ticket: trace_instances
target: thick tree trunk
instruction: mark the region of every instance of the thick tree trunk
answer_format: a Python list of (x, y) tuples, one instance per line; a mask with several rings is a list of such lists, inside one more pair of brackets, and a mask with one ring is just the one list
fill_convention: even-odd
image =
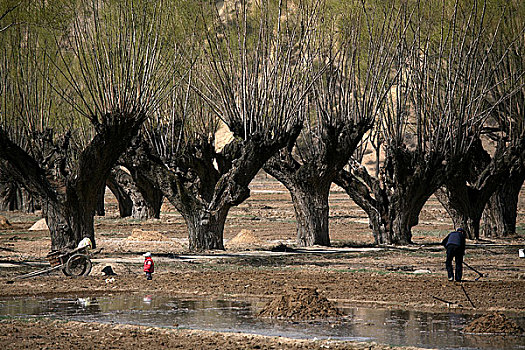
[[(200, 140), (192, 145), (187, 145), (185, 152), (179, 155), (173, 155), (169, 162), (173, 167), (169, 168), (166, 161), (161, 159), (159, 155), (145, 142), (138, 138), (126, 155), (125, 159), (133, 162), (133, 172), (145, 177), (156, 188), (160, 189), (162, 193), (184, 218), (188, 228), (190, 250), (194, 251), (214, 249), (224, 249), (223, 236), (224, 225), (230, 208), (240, 204), (250, 196), (249, 184), (271, 155), (289, 139), (276, 138), (269, 141), (259, 136), (253, 136), (253, 140), (244, 141), (240, 139), (235, 139), (224, 147), (219, 155), (215, 150), (214, 145), (207, 140)], [(294, 129), (295, 138), (301, 128), (298, 124)]]
[(106, 186), (104, 185), (99, 189), (97, 201), (96, 205), (95, 212), (97, 216), (105, 216), (105, 194)]
[(190, 251), (198, 251), (219, 249), (224, 251), (223, 235), (224, 227), (229, 208), (222, 208), (224, 209), (214, 212), (208, 212), (204, 210), (185, 211), (182, 213), (187, 225), (189, 233), (189, 247)]
[(114, 189), (114, 193), (122, 200), (121, 215), (123, 214), (123, 210), (127, 209), (128, 204), (126, 201), (131, 201), (131, 215), (134, 219), (143, 220), (160, 217), (160, 210), (162, 203), (163, 196), (161, 191), (154, 186), (145, 176), (141, 176), (138, 171), (134, 170), (130, 171), (123, 167), (117, 167), (112, 170), (112, 183), (111, 185)]
[(409, 170), (411, 165), (407, 162), (397, 166), (407, 170), (392, 176), (390, 182), (382, 183), (380, 179), (372, 178), (364, 167), (355, 164), (352, 172), (342, 170), (335, 182), (344, 189), (349, 195), (367, 214), (369, 218), (369, 225), (373, 232), (376, 244), (412, 244), (411, 228), (418, 224), (418, 219), (422, 208), (438, 184), (441, 178), (434, 175), (444, 170), (431, 163), (418, 165), (418, 171)]
[[(238, 174), (242, 177), (237, 181), (221, 179), (210, 192), (201, 192), (199, 198), (193, 197), (189, 197), (182, 201), (180, 199), (174, 203), (185, 219), (188, 225), (189, 237), (189, 247), (191, 251), (198, 251), (214, 249), (219, 249), (224, 250), (223, 235), (225, 222), (229, 211), (232, 206), (238, 205), (248, 198), (250, 193), (248, 185), (262, 165), (261, 162), (259, 167), (250, 169), (244, 168), (246, 172)], [(181, 198), (188, 194), (184, 193)], [(239, 185), (243, 183), (246, 185)]]
[[(343, 189), (356, 204), (366, 212), (369, 219), (369, 226), (373, 233), (375, 244), (381, 245), (390, 243), (389, 233), (391, 226), (388, 215), (388, 199), (385, 192), (379, 186), (379, 182), (370, 177), (368, 178), (371, 183), (371, 188), (376, 188), (372, 192), (366, 184), (348, 171), (342, 170), (334, 182)], [(371, 196), (373, 193), (376, 197), (374, 198)]]
[(128, 146), (131, 139), (137, 132), (142, 123), (142, 118), (122, 118), (112, 125), (101, 127), (89, 144), (78, 155), (77, 163), (68, 170), (65, 160), (70, 152), (69, 139), (67, 135), (54, 147), (50, 147), (54, 153), (53, 167), (44, 168), (24, 150), (10, 140), (8, 135), (0, 128), (0, 164), (3, 173), (7, 173), (32, 193), (39, 196), (42, 200), (43, 213), (51, 233), (52, 249), (59, 249), (65, 247), (71, 248), (85, 237), (89, 237), (95, 246), (94, 227), (94, 216), (100, 188), (103, 188), (111, 169), (121, 154)]
[[(344, 167), (364, 135), (372, 126), (371, 122), (365, 118), (357, 123), (351, 122), (338, 115), (332, 115), (333, 119), (329, 122), (329, 118), (320, 120), (320, 124), (315, 127), (321, 129), (315, 135), (308, 131), (303, 135), (304, 139), (293, 148), (289, 145), (267, 161), (264, 166), (264, 170), (281, 182), (290, 192), (294, 208), (297, 225), (297, 243), (302, 246), (310, 246), (315, 245), (330, 246), (329, 227), (329, 208), (328, 199), (331, 185), (336, 179), (339, 173)], [(334, 111), (328, 108), (324, 112), (330, 114)], [(328, 106), (331, 102), (324, 101)]]
[(36, 211), (39, 206), (36, 200), (31, 196), (29, 192), (25, 190), (14, 182), (10, 181), (4, 181), (0, 183), (0, 211), (10, 211), (19, 210), (28, 213), (32, 213)]
[(481, 219), (485, 205), (485, 201), (476, 200), (476, 194), (465, 188), (465, 192), (470, 192), (470, 195), (463, 192), (458, 187), (454, 190), (450, 190), (446, 187), (442, 187), (435, 192), (435, 195), (446, 210), (453, 222), (455, 228), (461, 227), (465, 230), (469, 239), (479, 239), (480, 235), (480, 225)]
[(71, 201), (66, 205), (49, 202), (44, 203), (43, 208), (43, 215), (49, 228), (51, 235), (51, 250), (59, 250), (65, 248), (74, 249), (77, 243), (85, 237), (89, 237), (93, 244), (93, 248), (95, 248), (94, 227), (94, 215), (93, 211), (82, 207), (78, 201)]
[(137, 219), (160, 218), (160, 214), (163, 198), (164, 197), (161, 191), (151, 182), (145, 177), (138, 174), (132, 174), (136, 185), (136, 189), (131, 197), (133, 201), (133, 212), (132, 216)]
[(129, 195), (126, 191), (118, 182), (115, 177), (113, 170), (111, 174), (108, 178), (106, 184), (115, 197), (118, 203), (119, 213), (122, 218), (131, 216), (133, 207), (133, 202)]
[(517, 208), (519, 193), (523, 185), (525, 178), (525, 172), (510, 177), (508, 181), (504, 182), (500, 188), (495, 192), (487, 204), (482, 217), (482, 235), (486, 237), (508, 237), (516, 234), (516, 228)]
[(412, 244), (412, 237), (411, 228), (418, 224), (419, 215), (423, 206), (430, 196), (421, 185), (419, 193), (413, 192), (413, 189), (417, 191), (417, 187), (412, 188), (411, 191), (398, 193), (390, 200), (389, 211), (389, 220), (391, 223), (391, 230), (386, 231), (384, 232), (388, 235), (381, 240), (393, 244)]
[(0, 211), (11, 211), (20, 209), (19, 197), (19, 190), (15, 183), (6, 181), (7, 182), (0, 182)]
[(329, 186), (323, 186), (307, 188), (301, 188), (298, 186), (290, 190), (295, 212), (295, 216), (297, 221), (297, 241), (299, 245), (304, 246), (320, 245), (325, 246), (330, 246), (329, 229), (329, 206), (328, 202), (329, 192)]
[(388, 214), (386, 212), (377, 210), (374, 207), (371, 211), (366, 211), (369, 219), (369, 226), (372, 230), (375, 242), (375, 244), (380, 245), (390, 244), (391, 242), (389, 233), (391, 226), (387, 218)]
[(450, 169), (455, 167), (451, 164), (456, 164), (457, 159), (450, 159), (445, 162), (443, 156), (438, 152), (426, 151), (418, 148), (410, 149), (404, 145), (397, 147), (391, 145), (386, 149), (381, 188), (386, 194), (388, 205), (388, 215), (391, 226), (390, 237), (385, 238), (393, 244), (412, 244), (411, 228), (418, 224), (420, 212), (430, 197), (443, 183)]
[[(522, 147), (507, 147), (505, 143), (499, 143), (492, 158), (482, 146), (481, 139), (473, 143), (469, 158), (465, 159), (463, 163), (464, 169), (458, 172), (447, 180), (444, 187), (435, 194), (449, 213), (456, 227), (463, 227), (467, 232), (468, 239), (480, 239), (480, 224), (486, 205), (502, 185), (513, 182), (513, 176), (523, 179), (523, 175), (519, 175), (523, 162)], [(510, 197), (509, 205), (514, 206), (513, 201)], [(493, 203), (497, 207), (499, 203)]]
[(479, 198), (479, 191), (465, 187), (457, 187), (449, 188), (445, 186), (437, 190), (435, 194), (440, 202), (447, 211), (453, 222), (455, 228), (461, 227), (466, 231), (468, 239), (479, 239), (480, 235), (480, 224), (486, 201)]

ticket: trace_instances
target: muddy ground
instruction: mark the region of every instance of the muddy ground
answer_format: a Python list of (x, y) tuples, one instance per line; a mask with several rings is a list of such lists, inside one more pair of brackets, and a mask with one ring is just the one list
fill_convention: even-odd
[[(490, 312), (497, 311), (525, 317), (525, 259), (518, 258), (518, 249), (525, 248), (525, 190), (520, 198), (518, 221), (518, 237), (468, 242), (465, 262), (482, 273), (482, 277), (465, 266), (463, 283), (447, 282), (444, 266), (445, 253), (439, 242), (453, 227), (443, 208), (433, 197), (424, 208), (418, 225), (414, 229), (414, 246), (372, 248), (373, 238), (367, 224), (366, 215), (341, 191), (335, 188), (330, 197), (330, 234), (333, 247), (329, 249), (318, 247), (303, 249), (294, 246), (295, 222), (289, 194), (277, 182), (263, 175), (252, 184), (252, 196), (240, 206), (231, 210), (225, 229), (225, 251), (190, 254), (187, 250), (187, 232), (183, 221), (170, 204), (164, 204), (161, 219), (142, 222), (129, 218), (119, 218), (115, 199), (108, 193), (106, 200), (106, 216), (96, 218), (97, 247), (103, 250), (96, 257), (92, 273), (89, 277), (67, 278), (57, 273), (32, 279), (14, 280), (16, 276), (48, 266), (45, 257), (50, 248), (48, 231), (29, 231), (32, 225), (40, 217), (16, 212), (0, 212), (12, 225), (0, 228), (0, 299), (16, 296), (86, 296), (131, 293), (245, 300), (271, 300), (297, 287), (314, 287), (330, 300), (346, 306), (362, 306), (430, 311)], [(212, 349), (281, 349), (313, 349), (318, 348), (381, 349), (390, 347), (379, 344), (333, 343), (295, 340), (247, 335), (138, 327), (41, 320), (17, 320), (5, 318), (0, 329), (0, 345), (7, 349), (40, 348), (126, 348), (148, 344), (156, 348)], [(151, 251), (156, 264), (156, 272), (152, 281), (146, 281), (142, 273), (142, 256), (145, 251)], [(109, 264), (117, 274), (110, 279), (99, 271)]]

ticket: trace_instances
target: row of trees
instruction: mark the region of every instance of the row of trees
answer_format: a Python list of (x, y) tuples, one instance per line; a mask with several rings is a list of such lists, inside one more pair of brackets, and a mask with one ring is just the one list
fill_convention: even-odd
[[(340, 185), (367, 214), (377, 244), (410, 244), (412, 227), (416, 225), (422, 207), (434, 192), (452, 216), (455, 225), (466, 227), (471, 238), (479, 238), (481, 217), (486, 207), (487, 234), (514, 234), (517, 196), (525, 177), (525, 162), (523, 48), (523, 5), (510, 3), (505, 8), (481, 1), (446, 1), (439, 5), (416, 1), (295, 1), (225, 2), (220, 9), (213, 3), (189, 1), (158, 2), (106, 0), (84, 4), (58, 1), (53, 5), (16, 2), (0, 10), (0, 39), (3, 48), (0, 75), (0, 190), (6, 206), (37, 201), (50, 228), (53, 249), (73, 246), (86, 236), (94, 240), (93, 217), (103, 212), (103, 190), (107, 184), (118, 200), (121, 214), (141, 218), (158, 216), (163, 198), (171, 202), (186, 220), (191, 250), (223, 249), (223, 230), (229, 209), (249, 198), (249, 183), (262, 168), (289, 189), (296, 213), (298, 242), (303, 245), (330, 245), (328, 193), (332, 183)], [(226, 145), (218, 145), (215, 132), (225, 125), (234, 136)], [(364, 154), (375, 154), (374, 169), (363, 166)], [(496, 146), (487, 149), (487, 140)]]

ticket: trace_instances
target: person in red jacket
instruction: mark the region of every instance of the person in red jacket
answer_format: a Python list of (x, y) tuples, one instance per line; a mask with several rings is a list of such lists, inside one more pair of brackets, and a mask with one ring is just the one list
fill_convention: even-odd
[(152, 274), (154, 271), (154, 263), (151, 257), (151, 253), (149, 252), (148, 252), (143, 255), (145, 257), (144, 266), (144, 271), (148, 280), (152, 280)]

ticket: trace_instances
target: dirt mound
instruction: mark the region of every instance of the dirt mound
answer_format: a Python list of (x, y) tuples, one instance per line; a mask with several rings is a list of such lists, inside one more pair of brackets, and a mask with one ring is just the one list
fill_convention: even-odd
[(524, 330), (518, 325), (514, 321), (507, 319), (505, 315), (497, 312), (486, 314), (476, 319), (466, 326), (463, 331), (467, 333), (501, 334), (523, 334)]
[(253, 230), (242, 229), (236, 236), (229, 240), (228, 244), (260, 244), (263, 242), (254, 234)]
[(11, 226), (11, 225), (7, 218), (3, 216), (0, 216), (0, 229), (4, 229), (12, 227)]
[(147, 231), (140, 229), (133, 229), (131, 235), (127, 237), (127, 240), (136, 241), (163, 241), (167, 240), (167, 236), (166, 238), (161, 232), (157, 231)]
[(40, 231), (49, 230), (49, 229), (46, 222), (44, 218), (43, 218), (39, 220), (28, 229), (31, 231)]
[(342, 316), (341, 311), (333, 306), (329, 300), (319, 294), (315, 288), (297, 288), (286, 294), (277, 297), (266, 305), (259, 313), (258, 316), (262, 317), (281, 318), (299, 320), (304, 320), (321, 319)]

